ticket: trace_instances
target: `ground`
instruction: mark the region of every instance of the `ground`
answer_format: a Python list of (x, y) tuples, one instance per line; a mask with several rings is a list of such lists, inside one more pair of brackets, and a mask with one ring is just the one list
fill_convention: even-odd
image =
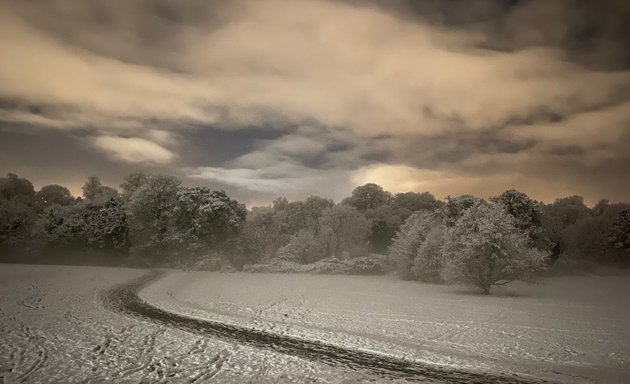
[(144, 274), (144, 270), (86, 267), (7, 265), (0, 263), (0, 383), (72, 383), (87, 382), (100, 383), (111, 382), (138, 383), (157, 382), (276, 383), (344, 383), (363, 382), (368, 379), (365, 375), (344, 371), (319, 363), (296, 358), (279, 353), (223, 341), (125, 316), (104, 308), (100, 295), (104, 290)]
[[(553, 278), (536, 286), (514, 285), (500, 291), (494, 296), (481, 296), (468, 289), (399, 281), (391, 277), (254, 274), (167, 271), (166, 275), (144, 287), (138, 295), (149, 305), (188, 317), (233, 325), (295, 340), (317, 341), (358, 351), (368, 356), (389, 356), (432, 366), (506, 375), (515, 373), (526, 379), (565, 382), (630, 382), (630, 309), (624, 296), (630, 287), (628, 276)], [(144, 275), (148, 271), (118, 268), (50, 266), (0, 265), (0, 376), (5, 383), (24, 382), (298, 382), (345, 383), (406, 381), (373, 375), (313, 358), (300, 358), (274, 351), (273, 346), (262, 348), (178, 328), (176, 323), (160, 323), (115, 311), (103, 304), (103, 292)]]
[(308, 339), (322, 340), (363, 350), (374, 351), (436, 364), (461, 367), (473, 370), (513, 372), (565, 382), (630, 382), (630, 308), (626, 294), (630, 289), (630, 276), (583, 276), (552, 278), (533, 286), (516, 284), (497, 290), (493, 296), (484, 296), (467, 288), (425, 284), (397, 280), (393, 277), (371, 276), (339, 276), (187, 272), (171, 274), (142, 291), (141, 298), (168, 310), (199, 318), (208, 318)]

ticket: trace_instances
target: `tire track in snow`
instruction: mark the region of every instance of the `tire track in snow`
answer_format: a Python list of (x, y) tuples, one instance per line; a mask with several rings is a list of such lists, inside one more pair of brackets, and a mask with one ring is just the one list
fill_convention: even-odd
[(146, 303), (138, 295), (138, 291), (164, 274), (158, 271), (151, 271), (143, 276), (102, 293), (102, 300), (106, 307), (112, 310), (167, 326), (199, 334), (270, 350), (293, 356), (321, 362), (329, 365), (392, 379), (404, 379), (423, 382), (439, 382), (469, 384), (474, 383), (516, 384), (537, 383), (548, 383), (548, 380), (540, 380), (512, 375), (496, 375), (478, 372), (474, 372), (402, 359), (377, 353), (351, 349), (320, 341), (303, 339), (240, 326), (225, 324), (217, 321), (197, 319), (169, 312)]
[[(21, 327), (19, 331), (23, 336), (23, 339), (27, 340), (28, 344), (27, 345), (32, 347), (36, 353), (30, 355), (34, 357), (34, 361), (25, 368), (27, 369), (17, 377), (16, 381), (20, 383), (24, 383), (46, 363), (48, 359), (48, 350), (44, 344), (45, 338), (35, 333), (33, 329), (22, 323)], [(20, 349), (18, 359), (18, 366), (25, 362), (24, 353), (25, 352), (23, 348)]]

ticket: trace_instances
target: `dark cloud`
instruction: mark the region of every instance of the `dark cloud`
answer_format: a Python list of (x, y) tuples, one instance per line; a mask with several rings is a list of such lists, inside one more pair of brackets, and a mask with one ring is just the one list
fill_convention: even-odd
[(194, 129), (182, 136), (180, 146), (185, 149), (181, 154), (179, 162), (188, 166), (201, 166), (210, 165), (221, 166), (237, 157), (244, 155), (254, 150), (257, 143), (261, 140), (273, 140), (278, 138), (284, 134), (284, 131), (277, 129), (267, 129), (259, 127), (242, 128), (235, 130), (218, 129), (214, 127), (201, 126)]
[(566, 146), (562, 146), (550, 148), (548, 151), (551, 154), (559, 156), (580, 156), (585, 154), (587, 152), (582, 148), (575, 145), (568, 145)]
[[(513, 51), (536, 47), (548, 47), (560, 50), (564, 54), (566, 59), (597, 68), (610, 70), (630, 67), (630, 3), (625, 0), (582, 1), (578, 0), (455, 0), (447, 1), (437, 0), (415, 1), (411, 0), (389, 1), (374, 0), (371, 3), (400, 17), (413, 19), (432, 24), (437, 27), (462, 29), (481, 34), (477, 44), (485, 48), (507, 51)], [(350, 1), (354, 4), (366, 3), (358, 1)]]

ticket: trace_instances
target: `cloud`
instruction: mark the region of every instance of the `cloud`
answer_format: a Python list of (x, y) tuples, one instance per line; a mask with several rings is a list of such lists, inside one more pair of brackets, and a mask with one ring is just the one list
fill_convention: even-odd
[[(529, 116), (542, 106), (563, 116), (607, 102), (612, 95), (630, 86), (627, 73), (597, 72), (564, 61), (557, 50), (532, 46), (512, 53), (478, 49), (475, 34), (440, 29), (402, 19), (376, 9), (326, 1), (304, 0), (295, 2), (244, 2), (228, 7), (232, 23), (171, 30), (180, 47), (175, 65), (179, 72), (162, 69), (140, 46), (140, 60), (148, 60), (148, 65), (140, 65), (97, 54), (98, 50), (108, 49), (103, 43), (87, 50), (46, 34), (3, 8), (2, 56), (9, 58), (0, 65), (3, 93), (14, 97), (73, 106), (82, 112), (112, 119), (176, 119), (237, 127), (262, 121), (290, 120), (296, 122), (313, 119), (329, 126), (345, 126), (360, 134), (377, 134), (382, 132), (435, 133), (453, 128), (453, 117), (470, 129), (480, 129), (503, 124), (511, 119)], [(128, 16), (143, 21), (147, 16), (132, 13)], [(112, 7), (116, 17), (126, 10)]]
[(392, 192), (423, 191), (430, 191), (439, 198), (444, 198), (448, 196), (456, 196), (464, 194), (474, 194), (485, 197), (498, 194), (512, 185), (518, 180), (518, 175), (507, 173), (499, 173), (490, 176), (486, 175), (482, 176), (470, 175), (444, 170), (419, 169), (402, 164), (374, 164), (355, 170), (350, 177), (354, 184), (360, 185), (368, 183), (377, 183)]
[[(622, 196), (629, 185), (610, 176), (627, 168), (627, 126), (630, 79), (624, 2), (609, 0), (601, 8), (562, 0), (555, 2), (517, 2), (509, 6), (500, 1), (480, 0), (463, 7), (440, 1), (329, 1), (323, 0), (222, 2), (195, 0), (173, 4), (156, 1), (131, 2), (45, 0), (36, 3), (12, 1), (0, 3), (0, 126), (66, 131), (104, 152), (112, 161), (134, 164), (160, 164), (195, 181), (206, 180), (233, 186), (237, 190), (271, 193), (319, 193), (328, 195), (335, 189), (346, 191), (354, 184), (373, 178), (396, 191), (402, 187), (431, 190), (438, 194), (487, 193), (513, 185), (525, 186), (542, 198), (559, 192)], [(214, 135), (216, 131), (228, 132), (230, 137)]]
[(94, 146), (103, 151), (109, 156), (117, 160), (130, 163), (141, 163), (145, 162), (154, 163), (169, 163), (175, 156), (172, 152), (161, 146), (153, 142), (139, 138), (130, 138), (110, 136), (99, 136), (92, 140)]

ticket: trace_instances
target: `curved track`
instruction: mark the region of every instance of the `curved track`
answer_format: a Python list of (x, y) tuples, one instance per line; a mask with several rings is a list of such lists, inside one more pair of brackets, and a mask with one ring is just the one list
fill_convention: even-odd
[(399, 378), (422, 382), (469, 383), (544, 383), (548, 381), (530, 379), (516, 376), (496, 375), (454, 369), (401, 359), (364, 351), (350, 349), (319, 341), (306, 340), (213, 321), (192, 318), (169, 312), (146, 303), (138, 295), (139, 291), (151, 282), (159, 278), (163, 273), (158, 271), (151, 272), (125, 284), (104, 292), (102, 298), (107, 308), (132, 316), (137, 317), (167, 326), (221, 339), (263, 348), (290, 355), (366, 373), (392, 379)]

